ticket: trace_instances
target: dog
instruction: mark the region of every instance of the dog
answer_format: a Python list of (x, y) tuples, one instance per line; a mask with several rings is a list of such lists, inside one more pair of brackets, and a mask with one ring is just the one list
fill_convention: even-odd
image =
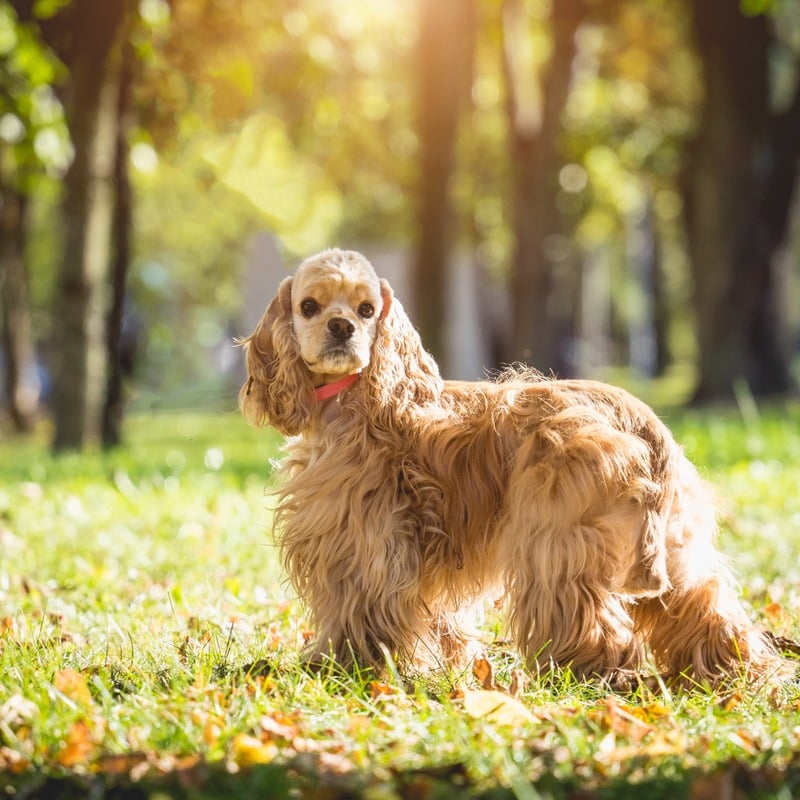
[(596, 381), (552, 379), (521, 367), (510, 368), (490, 382), (445, 381), (390, 287), (359, 252), (330, 249), (305, 260), (294, 275), (283, 280), (254, 332), (244, 340), (248, 378), (238, 397), (244, 418), (255, 426), (271, 425), (287, 437), (275, 518), (281, 555), (293, 588), (307, 605), (317, 634), (303, 655), (314, 664), (329, 658), (381, 668), (388, 656), (413, 669), (463, 668), (476, 651), (475, 611), (489, 598), (502, 596), (512, 640), (532, 670), (568, 666), (577, 677), (612, 680), (643, 669), (708, 682), (743, 673), (753, 679), (786, 673), (787, 664), (767, 634), (754, 627), (739, 599), (732, 574), (715, 545), (716, 523), (713, 496), (666, 427), (649, 407), (625, 391)]

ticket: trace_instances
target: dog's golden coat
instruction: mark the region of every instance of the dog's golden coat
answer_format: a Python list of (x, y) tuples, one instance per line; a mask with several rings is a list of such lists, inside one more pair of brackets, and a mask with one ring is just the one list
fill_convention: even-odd
[[(752, 625), (739, 600), (730, 571), (714, 546), (716, 524), (712, 496), (667, 429), (648, 407), (623, 390), (597, 382), (549, 380), (527, 370), (509, 370), (494, 382), (445, 382), (387, 283), (378, 279), (363, 255), (331, 249), (303, 262), (295, 278), (286, 278), (246, 346), (249, 377), (239, 397), (243, 413), (254, 425), (271, 424), (288, 436), (276, 517), (282, 555), (293, 586), (310, 609), (317, 634), (307, 656), (380, 663), (387, 649), (403, 662), (430, 665), (463, 664), (472, 644), (471, 609), (487, 596), (504, 595), (514, 641), (530, 664), (569, 665), (577, 675), (607, 677), (640, 668), (649, 657), (658, 669), (672, 675), (687, 671), (700, 681), (742, 671), (754, 677), (783, 672), (784, 664), (767, 637)], [(360, 378), (337, 397), (319, 402), (314, 385), (361, 370)], [(350, 339), (333, 336), (345, 326)]]

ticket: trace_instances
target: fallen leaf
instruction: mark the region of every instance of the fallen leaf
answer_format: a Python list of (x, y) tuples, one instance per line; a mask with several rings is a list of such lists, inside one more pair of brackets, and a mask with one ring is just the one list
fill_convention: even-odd
[(21, 695), (12, 695), (0, 708), (0, 725), (7, 727), (12, 730), (15, 730), (22, 726), (27, 725), (34, 720), (38, 713), (38, 708), (36, 704)]
[(763, 608), (763, 612), (771, 624), (775, 625), (782, 619), (785, 613), (782, 604), (775, 602), (771, 602)]
[(84, 676), (74, 670), (68, 669), (56, 671), (53, 682), (55, 688), (65, 696), (80, 706), (87, 709), (92, 705), (92, 697), (88, 685)]
[(721, 708), (726, 712), (731, 711), (740, 704), (743, 698), (739, 691), (735, 691), (731, 694), (723, 699), (720, 704)]
[(463, 700), (464, 710), (472, 717), (485, 719), (499, 725), (510, 726), (519, 726), (536, 722), (536, 717), (521, 702), (500, 691), (494, 690), (473, 690), (465, 689)]
[(91, 728), (85, 720), (78, 720), (72, 724), (66, 738), (64, 745), (61, 750), (56, 753), (54, 757), (55, 762), (64, 767), (71, 768), (89, 761), (94, 752), (94, 745)]
[(232, 741), (230, 747), (230, 760), (240, 767), (252, 765), (270, 763), (279, 753), (278, 747), (271, 741), (264, 742), (259, 738), (246, 734), (239, 734)]
[(637, 742), (644, 738), (649, 733), (654, 730), (653, 726), (646, 722), (639, 716), (642, 712), (640, 708), (622, 706), (614, 697), (608, 696), (605, 702), (605, 721), (611, 731), (617, 734), (626, 736)]
[(494, 672), (492, 664), (486, 658), (480, 657), (474, 660), (473, 665), (473, 674), (477, 680), (481, 683), (482, 688), (486, 690), (492, 690), (499, 689), (494, 680)]
[(318, 758), (319, 768), (339, 774), (345, 774), (351, 772), (355, 769), (355, 764), (346, 756), (338, 753), (322, 752)]
[(222, 733), (222, 726), (220, 722), (212, 718), (203, 725), (203, 740), (208, 747), (213, 747), (218, 741)]
[(378, 681), (370, 681), (370, 694), (373, 701), (381, 698), (395, 695), (398, 690), (389, 684)]
[(527, 685), (528, 679), (523, 670), (515, 669), (511, 673), (511, 680), (509, 688), (509, 694), (514, 698), (519, 698)]
[(748, 732), (740, 729), (740, 730), (731, 733), (727, 736), (731, 742), (740, 747), (752, 755), (756, 754), (761, 750), (756, 740), (751, 737)]
[(281, 739), (286, 741), (290, 741), (300, 734), (298, 726), (293, 718), (281, 712), (274, 711), (270, 713), (263, 715), (259, 721), (259, 726), (266, 738), (273, 739)]
[(27, 771), (31, 765), (30, 761), (22, 754), (8, 747), (2, 746), (0, 749), (0, 772), (6, 772), (14, 775), (18, 775)]
[(125, 754), (109, 754), (101, 756), (96, 763), (98, 771), (102, 774), (110, 776), (129, 776), (138, 773), (142, 764), (148, 765), (148, 759), (147, 754), (140, 752)]

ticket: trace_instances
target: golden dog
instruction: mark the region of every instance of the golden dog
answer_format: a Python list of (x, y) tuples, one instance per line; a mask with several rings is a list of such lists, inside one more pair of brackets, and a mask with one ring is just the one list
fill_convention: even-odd
[(428, 667), (465, 664), (475, 641), (472, 611), (488, 596), (504, 596), (512, 638), (531, 666), (568, 665), (577, 676), (613, 680), (648, 663), (663, 673), (713, 681), (730, 674), (764, 677), (785, 672), (786, 664), (767, 637), (749, 621), (724, 560), (714, 545), (716, 522), (712, 498), (691, 463), (651, 409), (621, 389), (593, 381), (546, 379), (533, 372), (512, 368), (493, 382), (445, 382), (391, 289), (361, 254), (333, 249), (309, 258), (280, 287), (253, 334), (244, 341), (249, 377), (239, 396), (244, 417), (254, 425), (271, 425), (288, 436), (276, 517), (282, 556), (292, 584), (310, 610), (317, 635), (306, 656), (380, 665), (388, 652), (403, 664)]

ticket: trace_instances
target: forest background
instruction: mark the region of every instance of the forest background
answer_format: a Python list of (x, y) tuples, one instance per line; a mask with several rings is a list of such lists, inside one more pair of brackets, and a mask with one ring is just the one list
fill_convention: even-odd
[(139, 397), (178, 396), (187, 406), (236, 396), (213, 355), (239, 331), (245, 256), (253, 235), (267, 230), (277, 237), (287, 265), (326, 245), (388, 244), (407, 253), (416, 322), (430, 351), (442, 359), (448, 263), (466, 252), (485, 282), (487, 306), (503, 297), (488, 368), (522, 359), (547, 373), (593, 375), (621, 365), (642, 376), (678, 375), (681, 398), (698, 402), (791, 394), (796, 388), (799, 304), (800, 5), (793, 0), (391, 0), (0, 0), (0, 274), (4, 403), (14, 429), (27, 432), (44, 415), (56, 451), (119, 443), (124, 404), (134, 386)]

